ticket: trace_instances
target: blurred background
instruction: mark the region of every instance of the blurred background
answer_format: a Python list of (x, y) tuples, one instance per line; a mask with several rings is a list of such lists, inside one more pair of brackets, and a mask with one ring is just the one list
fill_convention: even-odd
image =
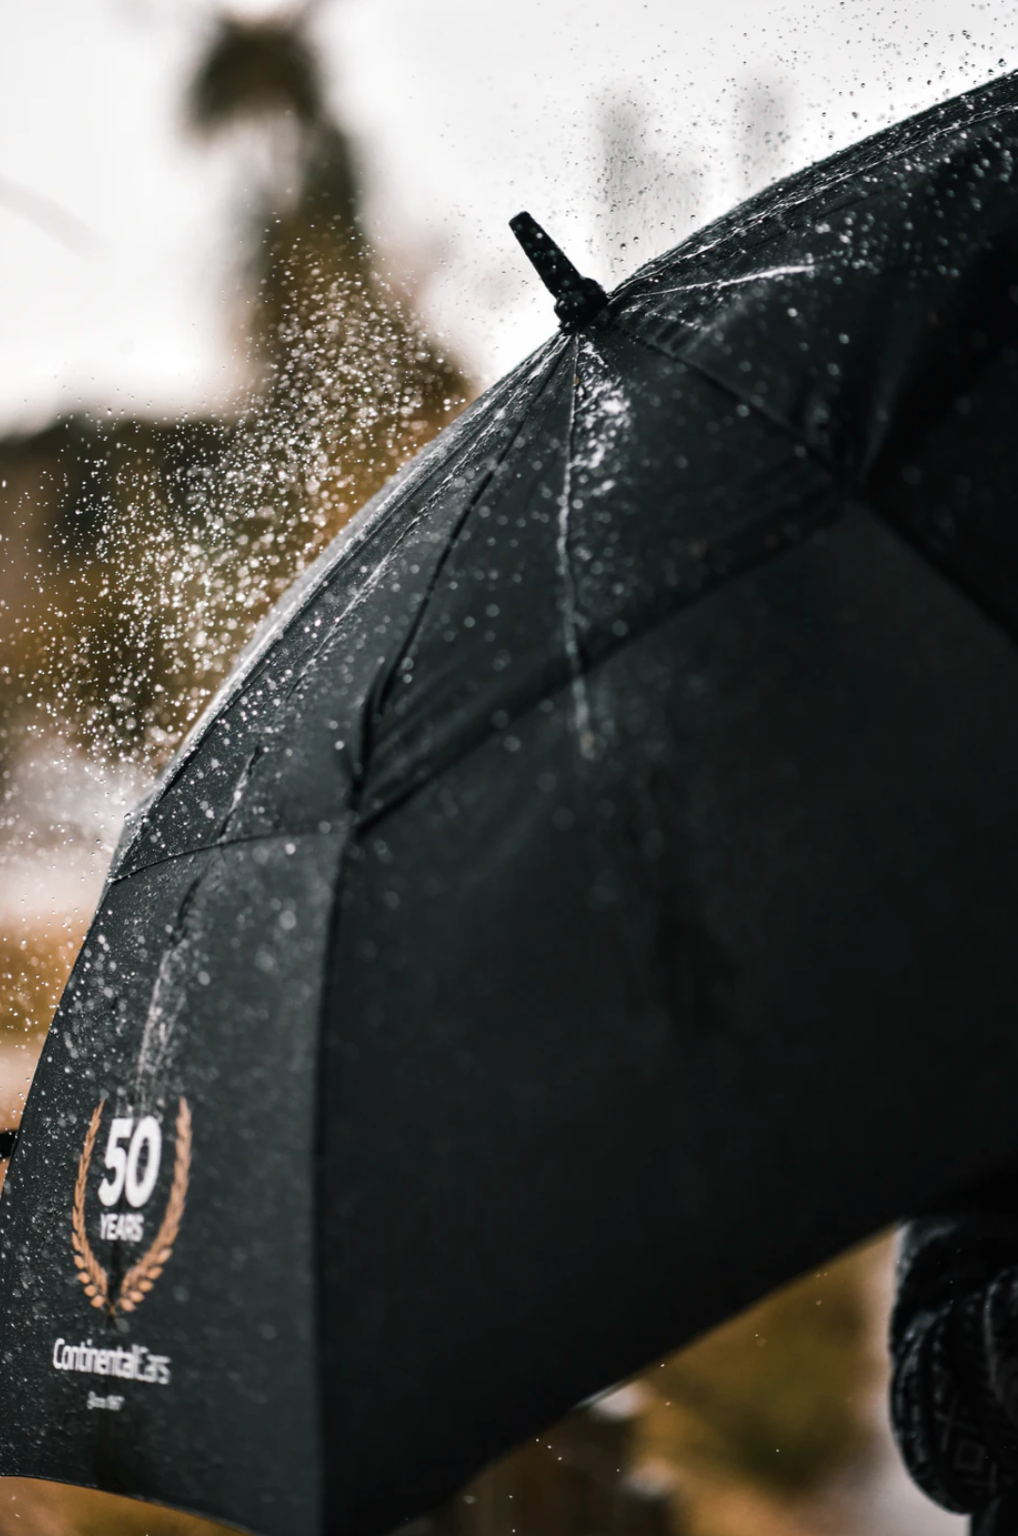
[[(38, 0), (0, 11), (0, 1130), (16, 1126), (45, 1032), (92, 912), (126, 810), (144, 794), (278, 594), (403, 461), (552, 329), (551, 305), (506, 229), (509, 216), (527, 206), (583, 268), (608, 286), (768, 181), (916, 110), (1008, 69), (1018, 56), (1018, 17), (975, 0), (712, 0), (649, 0), (623, 8), (603, 0), (347, 0), (219, 7), (210, 0)], [(692, 1347), (613, 1389), (490, 1470), (413, 1532), (422, 1536), (932, 1536), (964, 1530), (911, 1489), (894, 1460), (883, 1405), (892, 1241), (886, 1236), (810, 1275)], [(10, 1480), (0, 1484), (0, 1534), (169, 1536), (210, 1526), (79, 1491)]]

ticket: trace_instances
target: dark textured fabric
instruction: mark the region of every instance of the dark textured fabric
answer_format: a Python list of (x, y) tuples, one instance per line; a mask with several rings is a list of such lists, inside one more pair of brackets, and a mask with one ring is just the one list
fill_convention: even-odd
[(973, 1514), (972, 1536), (1018, 1536), (1018, 1178), (998, 1179), (940, 1213), (913, 1220), (903, 1231), (898, 1268), (898, 1290), (891, 1323), (891, 1416), (896, 1437), (908, 1471), (928, 1496), (947, 1509)]

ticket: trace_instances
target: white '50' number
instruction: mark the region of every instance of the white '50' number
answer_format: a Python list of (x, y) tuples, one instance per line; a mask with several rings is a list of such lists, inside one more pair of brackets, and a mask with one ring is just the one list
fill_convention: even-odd
[[(136, 1123), (130, 1118), (114, 1118), (111, 1124), (105, 1155), (105, 1166), (111, 1175), (99, 1185), (99, 1197), (105, 1206), (114, 1206), (124, 1192), (131, 1207), (137, 1208), (145, 1204), (153, 1192), (159, 1172), (162, 1139), (160, 1125), (153, 1116), (145, 1116)], [(129, 1147), (120, 1144), (130, 1137)]]

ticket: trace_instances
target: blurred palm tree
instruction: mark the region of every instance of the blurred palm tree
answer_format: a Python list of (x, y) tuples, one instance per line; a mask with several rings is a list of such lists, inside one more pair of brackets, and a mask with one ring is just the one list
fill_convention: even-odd
[(362, 220), (361, 178), (348, 136), (327, 107), (319, 56), (309, 32), (313, 6), (266, 19), (220, 18), (191, 84), (187, 105), (190, 130), (201, 139), (232, 139), (260, 171), (261, 192), (248, 236), (248, 273), (253, 294), (247, 338), (261, 380), (257, 401), (235, 438), (230, 463), (218, 480), (220, 541), (210, 564), (200, 616), (200, 640), (192, 633), (192, 653), (204, 686), (215, 679), (232, 650), (228, 625), (243, 633), (330, 536), (463, 405), (469, 391), (467, 381), (388, 282)]
[(8, 655), (0, 684), (5, 714), (23, 720), (43, 709), (89, 752), (127, 753), (154, 765), (163, 759), (224, 674), (253, 625), (318, 548), (464, 403), (468, 383), (387, 281), (361, 219), (361, 180), (347, 136), (326, 105), (321, 60), (309, 32), (308, 6), (268, 19), (219, 18), (200, 56), (185, 100), (187, 126), (201, 141), (231, 140), (245, 181), (256, 172), (255, 212), (239, 235), (247, 335), (242, 339), (254, 364), (254, 388), (239, 419), (100, 423), (71, 417), (27, 439), (0, 443), (0, 519), (5, 537), (7, 570), (0, 569), (0, 633)]

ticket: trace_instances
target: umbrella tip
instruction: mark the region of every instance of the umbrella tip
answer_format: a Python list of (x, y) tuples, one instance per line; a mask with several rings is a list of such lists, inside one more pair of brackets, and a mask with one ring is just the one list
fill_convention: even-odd
[(555, 299), (555, 312), (563, 329), (567, 331), (578, 329), (593, 319), (608, 302), (606, 293), (594, 279), (582, 276), (565, 254), (530, 214), (524, 210), (509, 221), (509, 226), (544, 284)]

